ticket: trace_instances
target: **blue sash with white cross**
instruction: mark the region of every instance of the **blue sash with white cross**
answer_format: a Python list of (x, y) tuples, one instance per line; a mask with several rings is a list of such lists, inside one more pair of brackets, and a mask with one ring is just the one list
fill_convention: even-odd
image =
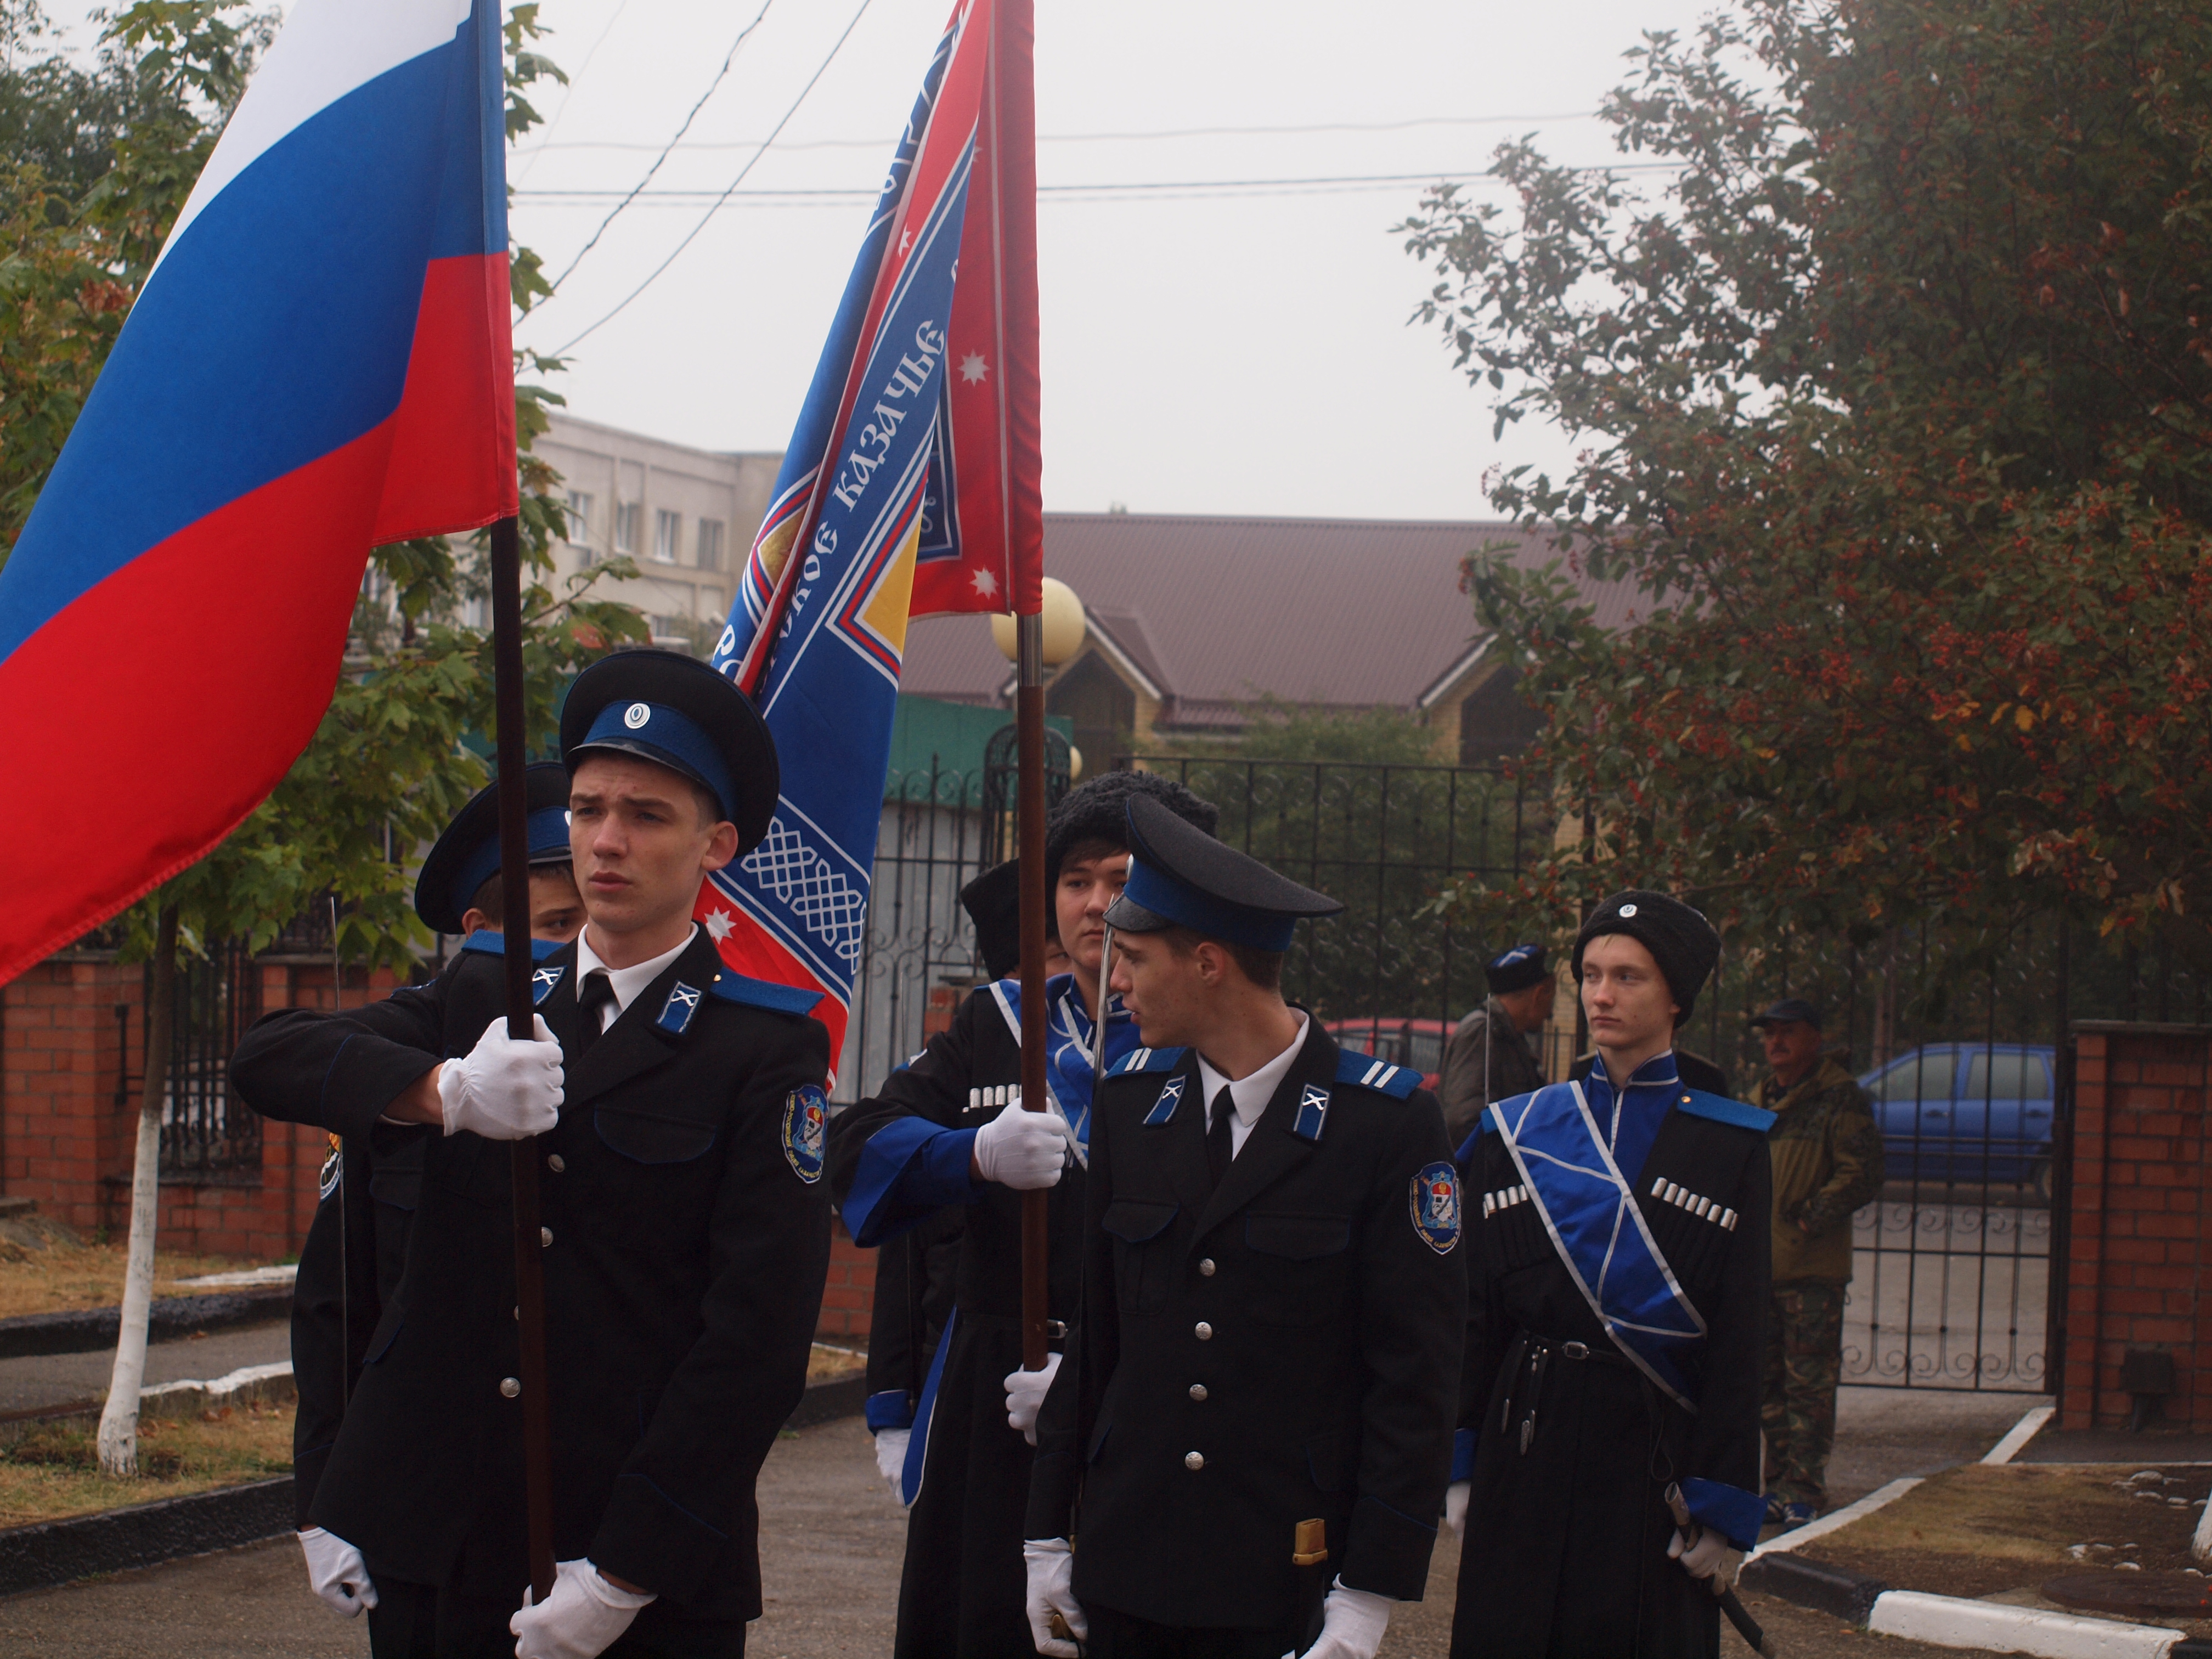
[(1492, 1106), (1491, 1115), (1525, 1182), (1559, 1258), (1613, 1342), (1644, 1374), (1686, 1410), (1698, 1409), (1675, 1357), (1686, 1346), (1704, 1340), (1707, 1324), (1683, 1291), (1653, 1239), (1577, 1083), (1551, 1085)]

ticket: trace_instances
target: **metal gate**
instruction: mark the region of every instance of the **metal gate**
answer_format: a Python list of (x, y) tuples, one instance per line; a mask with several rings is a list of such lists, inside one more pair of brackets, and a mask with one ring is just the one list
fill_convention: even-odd
[[(1680, 1044), (1720, 1063), (1741, 1095), (1765, 1072), (1749, 1017), (1785, 994), (1813, 1000), (1826, 1014), (1826, 1033), (1848, 1070), (1869, 1084), (1890, 1170), (1880, 1195), (1854, 1218), (1854, 1279), (1846, 1306), (1843, 1381), (1878, 1386), (2043, 1392), (2055, 1342), (2050, 1264), (2064, 1260), (2069, 1078), (2064, 1035), (2072, 1018), (2204, 1018), (2206, 985), (2166, 958), (2117, 953), (2047, 921), (1977, 932), (1901, 927), (1866, 941), (1735, 939)], [(1176, 777), (1221, 808), (1221, 838), (1346, 903), (1343, 916), (1302, 927), (1286, 963), (1285, 988), (1349, 1044), (1436, 1074), (1452, 1024), (1480, 1001), (1482, 961), (1518, 940), (1477, 939), (1445, 921), (1431, 902), (1445, 878), (1473, 872), (1509, 879), (1551, 843), (1557, 825), (1547, 800), (1497, 769), (1139, 757), (1123, 760)], [(938, 1029), (981, 972), (957, 890), (986, 864), (990, 830), (982, 779), (933, 771), (895, 780), (879, 841), (867, 939), (838, 1097), (858, 1099)], [(1565, 996), (1540, 1046), (1546, 1075), (1562, 1079), (1576, 1056), (1575, 1006)]]
[[(258, 1180), (261, 1164), (261, 1119), (234, 1095), (228, 1079), (228, 1063), (239, 1038), (259, 1012), (259, 969), (242, 943), (212, 946), (205, 957), (179, 963), (175, 976), (170, 1052), (161, 1135), (159, 1168), (161, 1179), (204, 1183)], [(146, 999), (151, 1002), (151, 968), (146, 975)]]

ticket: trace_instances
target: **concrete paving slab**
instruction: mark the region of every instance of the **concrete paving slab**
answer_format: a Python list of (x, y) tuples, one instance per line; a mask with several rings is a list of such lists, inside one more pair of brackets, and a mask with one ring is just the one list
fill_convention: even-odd
[(1837, 1439), (1827, 1476), (1831, 1506), (1845, 1504), (1900, 1477), (1929, 1475), (1954, 1465), (1980, 1460), (2030, 1408), (2051, 1403), (2047, 1396), (1942, 1389), (1927, 1389), (1847, 1385), (1838, 1390)]

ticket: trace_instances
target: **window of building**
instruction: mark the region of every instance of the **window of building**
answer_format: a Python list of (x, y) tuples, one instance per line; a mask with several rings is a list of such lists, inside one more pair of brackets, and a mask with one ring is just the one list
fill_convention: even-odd
[(615, 550), (618, 553), (634, 555), (638, 551), (639, 527), (641, 507), (637, 502), (618, 502), (615, 507), (613, 539)]
[(718, 571), (722, 569), (724, 525), (722, 521), (702, 518), (698, 521), (696, 562), (699, 569)]
[(654, 535), (652, 557), (656, 562), (672, 564), (677, 561), (680, 539), (681, 516), (678, 513), (665, 509), (656, 510)]
[(571, 544), (589, 550), (593, 497), (590, 493), (571, 489), (567, 494), (566, 514), (566, 539)]
[(690, 619), (682, 616), (651, 615), (647, 619), (652, 642), (654, 646), (696, 653), (696, 627)]

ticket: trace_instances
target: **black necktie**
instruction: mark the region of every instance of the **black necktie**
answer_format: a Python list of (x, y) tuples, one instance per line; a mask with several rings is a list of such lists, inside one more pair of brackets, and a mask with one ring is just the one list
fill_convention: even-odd
[(579, 1057), (591, 1047), (601, 1034), (603, 1023), (601, 1011), (614, 1002), (614, 995), (610, 977), (605, 969), (595, 969), (585, 977), (578, 995), (578, 1004), (581, 1018), (581, 1028), (576, 1047)]
[(1231, 1125), (1236, 1111), (1231, 1091), (1225, 1085), (1216, 1097), (1212, 1110), (1212, 1119), (1206, 1139), (1206, 1152), (1213, 1185), (1218, 1188), (1233, 1158)]

